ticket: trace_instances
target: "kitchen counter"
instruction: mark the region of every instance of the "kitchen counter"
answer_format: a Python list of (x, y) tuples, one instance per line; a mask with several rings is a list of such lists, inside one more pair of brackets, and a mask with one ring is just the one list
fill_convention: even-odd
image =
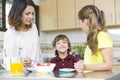
[(7, 71), (3, 70), (5, 69), (0, 69), (0, 80), (23, 80), (21, 79), (26, 80), (69, 80), (67, 79), (72, 80), (120, 80), (120, 66), (114, 66), (112, 70), (110, 71), (102, 71), (92, 72), (86, 73), (82, 74), (84, 73), (70, 72), (72, 73), (59, 74), (59, 72), (57, 72), (46, 74), (44, 74), (40, 75), (42, 74), (37, 74), (34, 72), (24, 71), (24, 75), (20, 76), (15, 76), (11, 75), (11, 73)]

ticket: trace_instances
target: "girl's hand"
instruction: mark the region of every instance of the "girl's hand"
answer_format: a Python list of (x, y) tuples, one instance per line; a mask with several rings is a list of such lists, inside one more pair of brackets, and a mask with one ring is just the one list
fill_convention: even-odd
[(74, 64), (75, 70), (78, 72), (83, 72), (84, 65), (82, 60), (79, 61), (75, 63)]
[(31, 58), (27, 57), (22, 59), (24, 60), (23, 61), (24, 67), (30, 67), (32, 62)]

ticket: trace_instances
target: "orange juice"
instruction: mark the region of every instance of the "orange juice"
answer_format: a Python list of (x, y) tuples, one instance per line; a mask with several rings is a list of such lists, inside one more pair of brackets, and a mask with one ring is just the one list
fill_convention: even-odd
[(22, 73), (23, 71), (23, 63), (21, 62), (17, 63), (11, 63), (10, 66), (11, 73)]

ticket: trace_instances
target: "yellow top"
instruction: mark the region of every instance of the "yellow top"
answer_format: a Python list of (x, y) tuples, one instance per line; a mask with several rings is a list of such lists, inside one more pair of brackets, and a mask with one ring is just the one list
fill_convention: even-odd
[(90, 48), (87, 46), (85, 50), (84, 57), (84, 64), (98, 64), (103, 63), (103, 56), (100, 50), (99, 51), (100, 48), (113, 47), (113, 44), (111, 39), (107, 32), (102, 31), (100, 32), (99, 32), (97, 37), (98, 41), (98, 48), (97, 55), (92, 55)]

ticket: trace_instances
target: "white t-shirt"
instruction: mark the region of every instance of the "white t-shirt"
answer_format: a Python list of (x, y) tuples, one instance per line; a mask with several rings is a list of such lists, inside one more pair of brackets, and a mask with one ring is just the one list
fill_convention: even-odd
[(14, 29), (15, 28), (10, 28), (5, 32), (4, 39), (4, 48), (5, 52), (7, 55), (8, 56), (18, 56), (25, 57), (29, 57), (31, 58), (33, 62), (42, 63), (43, 61), (42, 54), (40, 48), (39, 38), (37, 29), (35, 23), (34, 25), (33, 23), (32, 28), (31, 27), (28, 31), (24, 32), (19, 32)]

